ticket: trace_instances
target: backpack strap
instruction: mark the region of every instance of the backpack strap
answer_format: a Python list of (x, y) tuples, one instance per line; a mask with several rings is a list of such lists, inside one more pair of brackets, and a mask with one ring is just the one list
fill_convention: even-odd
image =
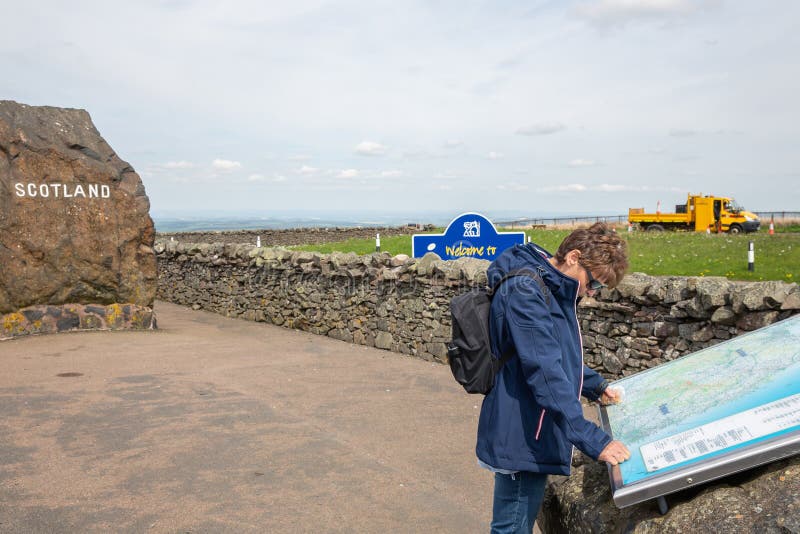
[[(541, 266), (537, 266), (535, 272), (531, 269), (525, 268), (513, 270), (507, 273), (486, 292), (491, 299), (495, 293), (504, 282), (512, 277), (523, 276), (534, 279), (538, 284), (544, 296), (546, 304), (550, 306), (550, 292), (541, 276), (544, 270)], [(493, 364), (495, 373), (499, 372), (500, 368), (512, 357), (513, 351), (513, 346), (503, 353), (502, 357), (493, 361)]]
[(534, 279), (538, 284), (544, 296), (547, 305), (549, 306), (550, 302), (550, 293), (541, 275), (544, 271), (543, 267), (537, 266), (535, 271), (528, 268), (523, 268), (510, 271), (507, 273), (487, 291), (487, 293), (491, 299), (501, 285), (508, 279), (518, 276), (525, 276)]

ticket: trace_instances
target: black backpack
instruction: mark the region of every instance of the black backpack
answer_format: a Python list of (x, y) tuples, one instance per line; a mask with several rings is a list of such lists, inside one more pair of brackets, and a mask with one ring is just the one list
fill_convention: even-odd
[(500, 358), (496, 358), (491, 352), (489, 329), (489, 317), (492, 296), (496, 293), (502, 283), (515, 276), (525, 276), (536, 280), (543, 292), (548, 306), (550, 301), (549, 293), (539, 273), (528, 269), (518, 269), (505, 274), (492, 288), (486, 287), (476, 288), (451, 299), (450, 308), (452, 320), (452, 339), (447, 347), (449, 364), (454, 378), (469, 393), (489, 394), (493, 386), (496, 374), (513, 353), (511, 348)]

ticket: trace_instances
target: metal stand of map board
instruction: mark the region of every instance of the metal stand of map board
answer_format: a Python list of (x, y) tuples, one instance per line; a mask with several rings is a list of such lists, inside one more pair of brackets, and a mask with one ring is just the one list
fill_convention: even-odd
[(601, 427), (614, 438), (626, 444), (631, 451), (631, 459), (617, 466), (608, 466), (613, 500), (620, 508), (655, 499), (662, 514), (668, 510), (665, 495), (702, 484), (758, 466), (800, 454), (800, 315), (782, 321), (619, 380), (613, 384), (625, 390), (622, 404), (599, 407)]

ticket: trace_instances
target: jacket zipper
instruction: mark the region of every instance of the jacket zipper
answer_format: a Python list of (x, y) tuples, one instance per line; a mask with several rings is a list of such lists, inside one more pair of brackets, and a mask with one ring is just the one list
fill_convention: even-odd
[[(542, 409), (540, 416), (536, 434), (535, 435), (535, 440), (538, 441), (540, 436), (541, 431), (543, 426), (543, 422), (546, 411), (545, 409)], [(540, 276), (544, 276), (545, 272), (541, 267), (537, 267)], [(542, 254), (543, 258), (545, 256)], [(549, 292), (549, 287), (548, 290)]]
[(579, 338), (579, 345), (581, 358), (580, 375), (581, 377), (580, 382), (580, 386), (578, 390), (578, 399), (580, 400), (581, 393), (583, 384), (584, 376), (583, 367), (584, 369), (584, 355), (582, 341), (582, 337), (581, 330), (577, 314), (577, 291), (576, 293), (574, 303), (574, 309), (576, 324), (577, 331)]
[[(581, 329), (577, 314), (577, 302), (578, 292), (576, 291), (573, 308), (576, 322), (577, 331), (579, 338), (579, 345), (581, 361), (579, 372), (580, 372), (580, 384), (577, 396), (580, 403), (581, 394), (584, 378), (584, 356)], [(571, 465), (571, 459), (574, 455), (575, 446), (573, 444), (570, 450), (570, 467)]]
[(543, 409), (542, 410), (539, 421), (537, 431), (535, 436), (535, 440), (538, 441), (539, 439), (541, 430), (543, 425), (543, 421), (546, 411), (547, 410)]
[[(576, 325), (579, 338), (579, 343), (581, 358), (580, 377), (581, 375), (580, 385), (578, 389), (578, 399), (580, 400), (583, 382), (583, 374), (584, 358), (582, 342), (582, 336), (579, 321), (577, 315), (577, 292), (574, 304)], [(543, 425), (543, 420), (546, 412), (543, 408), (540, 416), (535, 439), (537, 442), (539, 439), (541, 430)]]

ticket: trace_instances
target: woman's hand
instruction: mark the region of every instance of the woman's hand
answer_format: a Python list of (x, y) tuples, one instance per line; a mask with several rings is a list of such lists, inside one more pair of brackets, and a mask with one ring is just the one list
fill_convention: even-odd
[(603, 392), (599, 400), (602, 405), (618, 404), (623, 401), (623, 397), (621, 389), (613, 387), (607, 387)]
[(598, 458), (599, 461), (604, 461), (612, 465), (617, 465), (630, 458), (630, 452), (622, 442), (614, 440), (607, 445), (600, 454)]

